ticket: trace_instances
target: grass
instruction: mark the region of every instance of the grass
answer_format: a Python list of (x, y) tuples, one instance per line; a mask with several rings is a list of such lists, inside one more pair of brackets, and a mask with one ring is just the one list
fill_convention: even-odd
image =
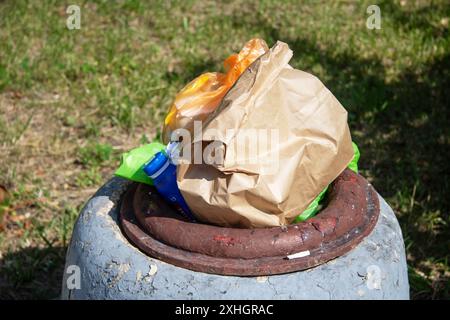
[(450, 250), (449, 185), (449, 131), (450, 45), (449, 28), (450, 6), (447, 1), (377, 1), (382, 13), (382, 30), (370, 30), (365, 27), (367, 6), (372, 2), (284, 1), (237, 1), (224, 3), (184, 1), (73, 1), (81, 6), (81, 30), (66, 29), (66, 4), (61, 1), (0, 1), (0, 184), (8, 193), (0, 206), (0, 298), (55, 298), (59, 292), (65, 252), (72, 227), (81, 206), (112, 173), (117, 166), (120, 154), (160, 134), (160, 125), (176, 92), (195, 76), (205, 71), (221, 70), (222, 60), (252, 37), (262, 37), (272, 46), (277, 39), (287, 42), (294, 51), (292, 66), (316, 74), (349, 111), (349, 122), (353, 138), (361, 150), (360, 170), (395, 209), (402, 227), (406, 245), (412, 297), (418, 299), (450, 299), (450, 268), (448, 263)]

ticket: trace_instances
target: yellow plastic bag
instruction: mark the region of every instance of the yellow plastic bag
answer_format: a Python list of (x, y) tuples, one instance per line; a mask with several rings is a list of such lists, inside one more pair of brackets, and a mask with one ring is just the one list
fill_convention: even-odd
[(269, 50), (265, 41), (261, 39), (253, 39), (248, 41), (239, 54), (234, 54), (228, 57), (224, 62), (225, 74), (216, 72), (210, 72), (202, 74), (193, 80), (182, 89), (176, 96), (175, 100), (168, 113), (165, 119), (163, 131), (163, 139), (164, 143), (168, 143), (172, 132), (179, 128), (184, 128), (192, 132), (193, 128), (193, 122), (196, 120), (204, 120), (206, 116), (215, 110), (227, 92), (234, 84), (239, 77), (247, 68), (252, 63), (259, 57)]

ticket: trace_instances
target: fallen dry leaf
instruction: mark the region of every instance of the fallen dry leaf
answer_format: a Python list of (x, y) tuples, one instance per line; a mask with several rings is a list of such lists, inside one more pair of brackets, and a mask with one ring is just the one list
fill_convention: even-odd
[(6, 188), (7, 187), (5, 187), (1, 185), (0, 186), (0, 203), (2, 203), (9, 198), (9, 193)]

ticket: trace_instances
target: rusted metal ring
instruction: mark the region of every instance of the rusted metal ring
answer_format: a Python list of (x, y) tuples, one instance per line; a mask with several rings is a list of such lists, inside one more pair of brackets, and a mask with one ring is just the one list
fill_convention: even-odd
[[(281, 227), (250, 229), (226, 228), (198, 223), (192, 223), (181, 217), (159, 197), (153, 188), (140, 184), (134, 184), (126, 193), (121, 206), (121, 221), (124, 232), (132, 242), (147, 254), (172, 264), (197, 271), (228, 275), (266, 275), (290, 272), (312, 267), (337, 257), (349, 251), (371, 232), (375, 225), (379, 214), (379, 204), (376, 192), (364, 178), (347, 169), (331, 185), (327, 206), (315, 217), (304, 222)], [(311, 251), (309, 256), (291, 260), (286, 259), (287, 255), (307, 250)]]

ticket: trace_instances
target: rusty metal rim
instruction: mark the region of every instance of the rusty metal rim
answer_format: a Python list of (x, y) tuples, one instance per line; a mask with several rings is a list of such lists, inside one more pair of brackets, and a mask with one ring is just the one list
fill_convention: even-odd
[[(346, 169), (332, 184), (329, 205), (314, 218), (302, 223), (291, 225), (286, 228), (277, 227), (251, 230), (247, 229), (225, 228), (199, 224), (193, 224), (180, 218), (159, 197), (156, 193), (147, 194), (147, 198), (140, 198), (150, 189), (136, 184), (132, 185), (123, 198), (120, 215), (121, 224), (124, 232), (133, 243), (147, 254), (166, 262), (196, 271), (226, 275), (234, 275), (249, 276), (279, 274), (306, 269), (320, 264), (337, 257), (349, 251), (362, 241), (374, 228), (379, 214), (379, 204), (376, 192), (364, 178)], [(192, 243), (184, 242), (184, 247), (176, 247), (180, 238), (172, 237), (172, 243), (161, 241), (162, 237), (166, 239), (169, 234), (178, 234), (182, 239), (186, 239), (186, 229), (190, 223), (189, 232), (198, 228), (203, 229), (187, 240), (197, 239)], [(247, 245), (243, 240), (258, 243), (265, 237), (276, 236), (284, 236), (284, 240), (266, 248)], [(300, 259), (287, 260), (285, 255), (303, 250), (310, 250), (310, 255)], [(236, 235), (242, 232), (242, 237), (234, 245), (230, 243), (225, 236), (231, 234)], [(270, 243), (272, 238), (266, 238), (265, 243)], [(301, 238), (303, 239), (301, 243), (295, 241)], [(216, 241), (217, 239), (227, 239), (226, 241)], [(251, 237), (260, 241), (252, 241)], [(155, 224), (161, 227), (155, 228)]]
[(198, 223), (192, 223), (182, 218), (171, 208), (165, 205), (158, 195), (151, 187), (144, 185), (138, 186), (133, 199), (134, 212), (140, 224), (146, 232), (165, 244), (192, 252), (195, 252), (217, 257), (240, 258), (246, 259), (287, 255), (302, 251), (313, 249), (341, 236), (353, 229), (361, 226), (364, 222), (367, 205), (365, 187), (367, 183), (363, 178), (348, 170), (339, 176), (332, 185), (329, 205), (314, 218), (302, 223), (294, 224), (283, 228), (279, 227), (252, 229), (228, 228)]

